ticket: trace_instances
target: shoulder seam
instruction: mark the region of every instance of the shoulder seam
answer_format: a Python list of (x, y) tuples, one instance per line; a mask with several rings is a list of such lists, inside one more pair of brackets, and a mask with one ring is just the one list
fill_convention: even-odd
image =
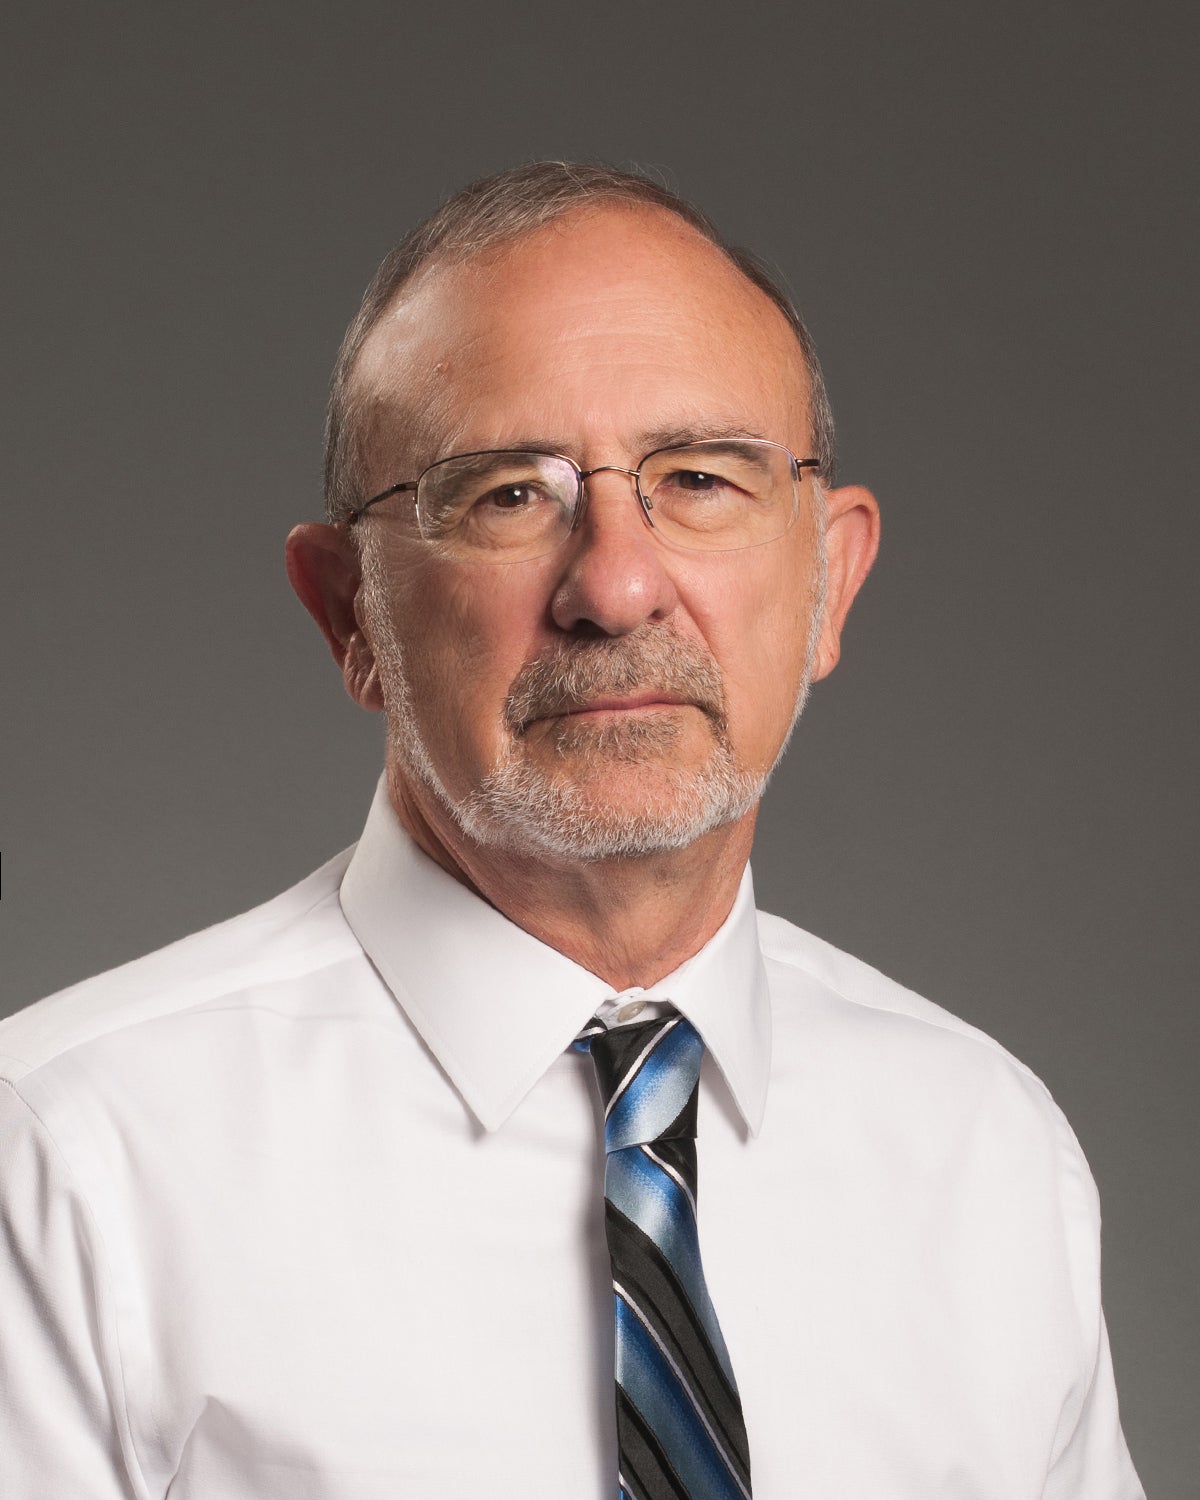
[(363, 952), (350, 933), (349, 939), (327, 940), (313, 949), (304, 963), (279, 966), (268, 971), (260, 970), (261, 961), (252, 961), (232, 970), (222, 978), (222, 983), (204, 987), (203, 981), (188, 979), (178, 986), (183, 991), (197, 989), (198, 993), (156, 1012), (125, 1019), (64, 1041), (46, 1056), (33, 1061), (9, 1051), (0, 1051), (0, 1059), (7, 1059), (21, 1068), (15, 1078), (0, 1072), (0, 1080), (14, 1087), (20, 1079), (31, 1077), (83, 1046), (154, 1021), (180, 1016), (222, 1000), (237, 992), (254, 986), (292, 980), (299, 974), (315, 974), (346, 958), (351, 958)]
[[(793, 956), (781, 954), (774, 945), (763, 942), (764, 957), (805, 975), (845, 1003), (861, 1009), (892, 1016), (962, 1038), (990, 1051), (1007, 1061), (1039, 1088), (1054, 1107), (1059, 1109), (1049, 1089), (1035, 1071), (986, 1032), (947, 1012), (948, 1019), (957, 1021), (958, 1025), (951, 1025), (937, 1018), (863, 1000), (847, 993), (829, 979), (816, 973)], [(916, 992), (877, 971), (872, 970), (902, 993), (923, 1000)], [(864, 962), (835, 948), (839, 955), (857, 964)], [(772, 918), (778, 922), (787, 919)], [(759, 914), (772, 917), (770, 913)]]

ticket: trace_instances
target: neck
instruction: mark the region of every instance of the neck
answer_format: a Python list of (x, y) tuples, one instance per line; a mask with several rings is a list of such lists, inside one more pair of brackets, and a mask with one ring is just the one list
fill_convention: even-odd
[(448, 872), (529, 933), (603, 979), (617, 991), (653, 985), (698, 951), (721, 926), (733, 905), (751, 848), (756, 810), (680, 849), (634, 858), (585, 861), (562, 858), (542, 852), (484, 845), (467, 837), (435, 798), (421, 794), (392, 766), (388, 773), (389, 798), (402, 824), (420, 848)]

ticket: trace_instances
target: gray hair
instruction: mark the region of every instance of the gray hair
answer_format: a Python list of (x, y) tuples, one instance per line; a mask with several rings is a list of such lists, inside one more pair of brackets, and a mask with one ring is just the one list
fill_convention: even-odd
[(325, 502), (329, 520), (338, 522), (362, 503), (363, 414), (353, 378), (356, 361), (370, 333), (407, 282), (430, 261), (456, 262), (522, 237), (574, 210), (609, 202), (651, 205), (670, 213), (699, 232), (778, 307), (796, 336), (810, 382), (813, 455), (820, 460), (820, 477), (828, 483), (833, 478), (835, 451), (832, 413), (815, 346), (793, 302), (777, 278), (751, 251), (726, 243), (710, 219), (689, 202), (645, 174), (598, 164), (545, 161), (514, 168), (470, 183), (413, 230), (386, 256), (368, 287), (359, 310), (346, 332), (332, 374), (325, 437)]

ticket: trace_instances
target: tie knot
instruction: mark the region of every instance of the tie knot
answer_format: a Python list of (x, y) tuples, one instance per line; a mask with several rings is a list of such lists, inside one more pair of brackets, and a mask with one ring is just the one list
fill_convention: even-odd
[(704, 1043), (686, 1018), (676, 1015), (592, 1034), (590, 1049), (605, 1110), (605, 1150), (609, 1153), (634, 1145), (664, 1140), (695, 1137), (697, 1090)]

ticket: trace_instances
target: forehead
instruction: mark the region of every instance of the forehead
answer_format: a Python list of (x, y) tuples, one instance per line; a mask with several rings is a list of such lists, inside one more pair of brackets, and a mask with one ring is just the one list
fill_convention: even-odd
[(620, 205), (564, 216), (521, 240), (456, 264), (428, 266), (402, 293), (375, 326), (360, 355), (354, 376), (369, 413), (366, 449), (371, 468), (402, 451), (425, 462), (451, 451), (536, 441), (590, 459), (597, 450), (633, 457), (642, 433), (740, 430), (802, 448), (808, 443), (808, 379), (794, 334), (778, 308), (715, 247), (689, 226), (661, 210)]

